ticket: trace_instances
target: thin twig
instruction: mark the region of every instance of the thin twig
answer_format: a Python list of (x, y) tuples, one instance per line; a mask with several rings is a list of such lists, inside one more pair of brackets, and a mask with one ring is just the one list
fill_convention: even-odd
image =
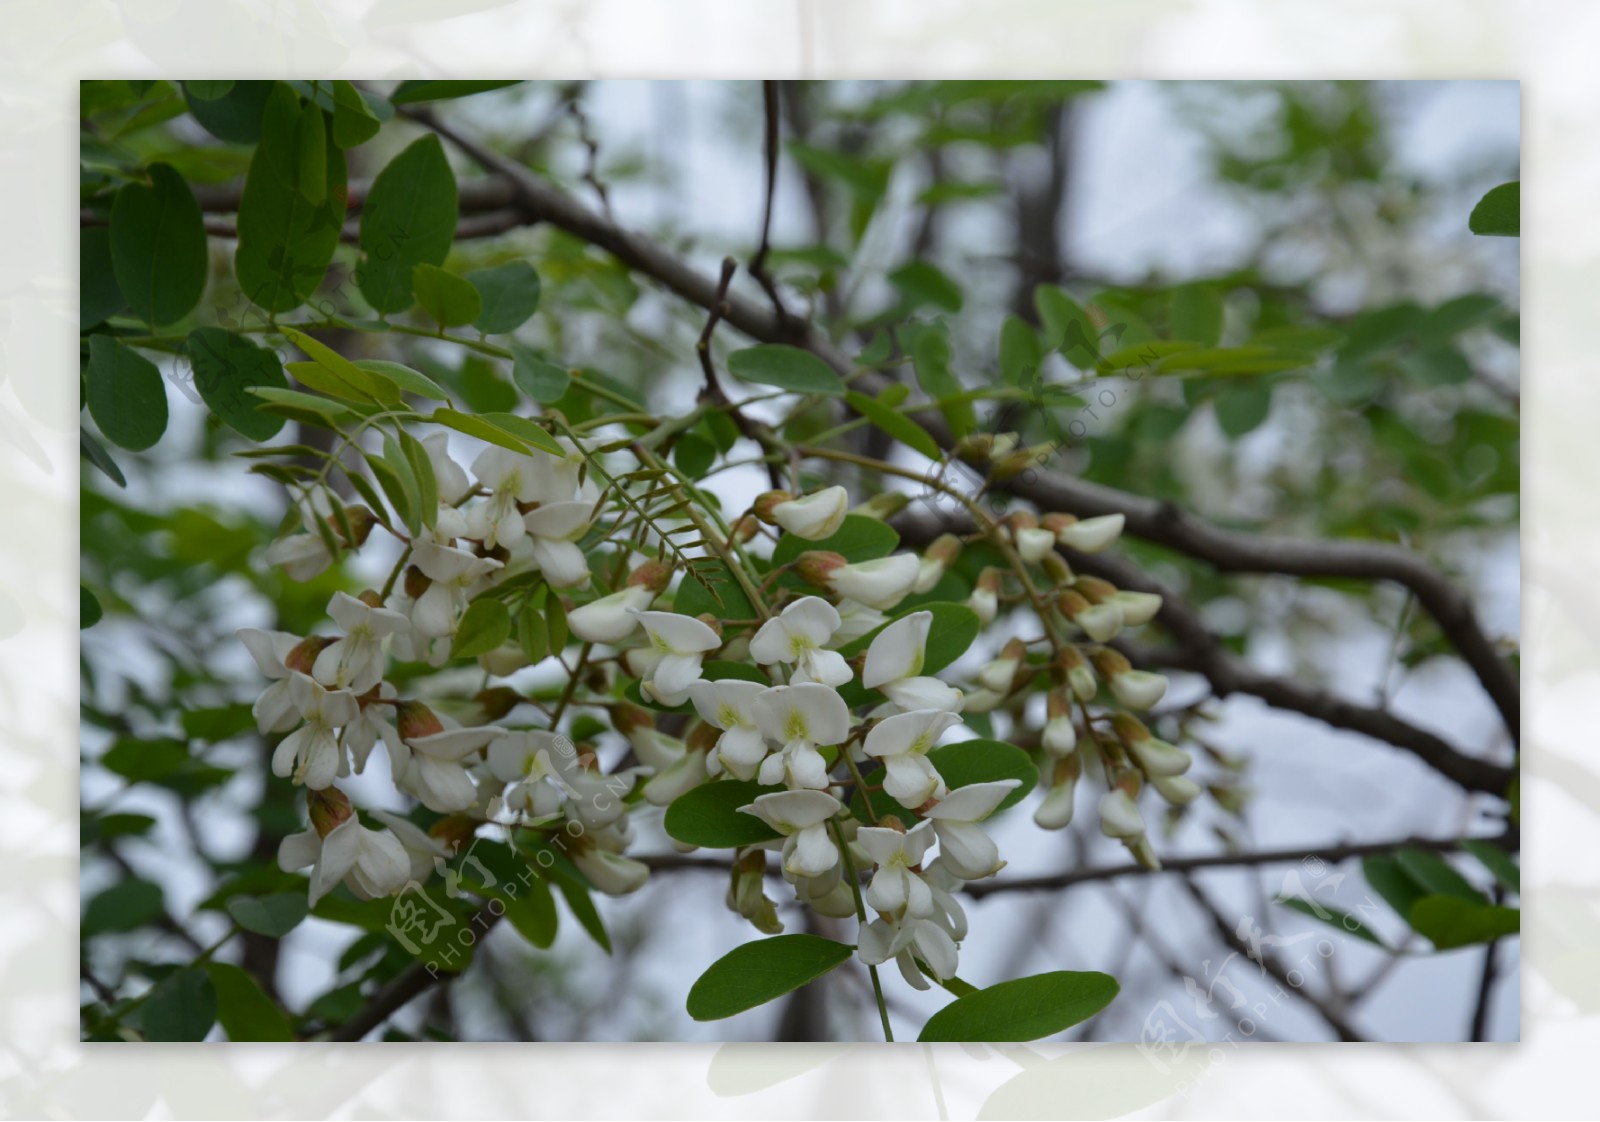
[(749, 265), (749, 271), (766, 293), (781, 326), (785, 328), (789, 326), (790, 316), (766, 267), (766, 259), (770, 249), (770, 237), (775, 197), (780, 131), (778, 83), (770, 80), (762, 81), (764, 117), (764, 142), (765, 178), (763, 217), (759, 246)]

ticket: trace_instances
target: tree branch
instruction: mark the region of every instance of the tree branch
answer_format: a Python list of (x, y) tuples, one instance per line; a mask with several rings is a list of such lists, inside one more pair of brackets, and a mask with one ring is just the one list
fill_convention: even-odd
[[(1427, 560), (1401, 547), (1380, 543), (1254, 535), (1220, 529), (1168, 502), (1146, 498), (1042, 468), (1028, 471), (995, 485), (1044, 509), (1088, 516), (1122, 513), (1131, 533), (1205, 561), (1222, 571), (1386, 580), (1410, 589), (1454, 645), (1494, 701), (1514, 741), (1519, 737), (1520, 703), (1517, 676), (1482, 629), (1467, 597)], [(546, 179), (433, 117), (428, 111), (407, 106), (398, 110), (434, 129), (509, 186), (513, 202), (530, 222), (547, 221), (613, 254), (625, 265), (657, 281), (682, 298), (709, 310), (718, 300), (716, 282), (647, 238), (628, 232), (582, 205)], [(787, 343), (809, 349), (842, 375), (855, 375), (854, 385), (871, 396), (887, 388), (891, 379), (876, 371), (857, 372), (853, 361), (812, 325), (780, 318), (775, 310), (729, 292), (724, 317), (729, 324), (758, 341)], [(941, 418), (929, 415), (923, 423), (943, 449), (954, 448), (954, 436)]]

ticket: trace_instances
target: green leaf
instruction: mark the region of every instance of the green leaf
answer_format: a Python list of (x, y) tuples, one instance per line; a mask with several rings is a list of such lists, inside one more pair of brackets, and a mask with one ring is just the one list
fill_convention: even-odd
[(1408, 919), (1412, 907), (1427, 894), (1425, 890), (1406, 872), (1394, 857), (1367, 857), (1362, 862), (1363, 873), (1370, 887), (1395, 910), (1402, 919)]
[(103, 612), (98, 600), (86, 587), (80, 584), (80, 630), (90, 627), (99, 622), (103, 616)]
[(1042, 353), (1038, 335), (1030, 325), (1019, 317), (1013, 315), (1007, 317), (1002, 326), (999, 342), (999, 365), (1002, 381), (1008, 385), (1022, 387), (1031, 386), (1036, 379), (1042, 362)]
[(399, 519), (409, 529), (414, 526), (420, 526), (420, 512), (417, 508), (414, 484), (410, 486), (387, 458), (367, 452), (364, 456), (368, 467)]
[(1346, 933), (1386, 949), (1386, 945), (1360, 918), (1320, 903), (1297, 897), (1278, 897), (1276, 902)]
[(530, 663), (537, 663), (548, 657), (551, 652), (548, 628), (545, 618), (532, 604), (525, 604), (518, 616), (517, 625), (519, 645)]
[(1408, 918), (1412, 927), (1427, 938), (1441, 951), (1487, 942), (1520, 933), (1520, 909), (1465, 900), (1453, 895), (1436, 894), (1425, 896), (1414, 905)]
[(1219, 395), (1214, 404), (1217, 420), (1224, 433), (1231, 439), (1237, 439), (1251, 432), (1263, 422), (1271, 411), (1272, 387), (1256, 383), (1243, 383), (1230, 386)]
[(385, 166), (373, 183), (360, 217), (360, 243), (363, 255), (357, 270), (357, 284), (365, 300), (380, 314), (407, 311), (413, 304), (414, 269), (419, 265), (441, 266), (450, 251), (458, 218), (458, 188), (438, 136), (430, 133), (416, 140)]
[(1520, 181), (1514, 181), (1493, 188), (1475, 205), (1469, 217), (1469, 228), (1473, 234), (1488, 236), (1520, 236)]
[(166, 392), (159, 369), (146, 358), (107, 335), (95, 335), (90, 338), (90, 356), (87, 373), (87, 403), (89, 411), (103, 434), (115, 444), (132, 451), (141, 451), (154, 445), (165, 431), (168, 415)]
[(158, 1042), (195, 1042), (203, 1040), (216, 1020), (218, 1003), (216, 991), (205, 969), (189, 968), (170, 974), (151, 991), (139, 1011), (140, 1025), (147, 1039)]
[(206, 130), (219, 139), (233, 144), (255, 144), (261, 139), (264, 113), (269, 98), (276, 83), (271, 81), (234, 81), (227, 93), (218, 98), (207, 99), (196, 96), (192, 88), (197, 83), (186, 83), (184, 92), (189, 111)]
[(118, 192), (111, 211), (110, 250), (117, 287), (134, 314), (153, 326), (172, 324), (187, 315), (201, 299), (209, 269), (209, 253), (201, 208), (183, 177), (167, 163), (155, 163), (148, 170), (150, 185), (128, 182)]
[(728, 358), (728, 369), (736, 377), (747, 382), (768, 385), (794, 392), (809, 394), (842, 395), (845, 391), (844, 383), (830, 366), (810, 351), (782, 344), (763, 344), (732, 352)]
[(117, 741), (100, 759), (101, 765), (114, 773), (135, 781), (151, 781), (158, 780), (178, 770), (190, 760), (184, 741), (172, 739), (141, 740), (134, 738), (125, 738)]
[(439, 81), (434, 80), (409, 80), (401, 83), (389, 98), (390, 102), (396, 106), (436, 100), (454, 99), (518, 84), (519, 80)]
[(700, 480), (715, 462), (718, 450), (715, 444), (710, 440), (691, 432), (685, 432), (678, 436), (673, 446), (673, 461), (679, 470), (691, 480)]
[(321, 161), (323, 180), (315, 201), (305, 194), (301, 128), (315, 130), (319, 127), (303, 119), (299, 99), (287, 85), (278, 82), (269, 96), (262, 119), (261, 138), (252, 158), (238, 212), (238, 241), (234, 265), (240, 286), (248, 300), (272, 313), (289, 311), (300, 305), (319, 287), (338, 244), (346, 209), (346, 169), (343, 155), (326, 137)]
[(418, 264), (412, 271), (411, 277), (416, 299), (426, 313), (434, 319), (442, 328), (469, 324), (481, 313), (482, 302), (478, 292), (467, 280), (432, 264)]
[(422, 489), (416, 477), (412, 462), (392, 435), (384, 433), (382, 461), (387, 465), (404, 494), (406, 514), (402, 516), (408, 531), (414, 536), (420, 532), (423, 521), (424, 509)]
[(298, 190), (313, 205), (320, 205), (326, 200), (329, 142), (324, 112), (310, 101), (302, 105), (296, 141), (298, 150), (297, 159)]
[(856, 391), (848, 391), (845, 396), (850, 407), (863, 416), (888, 435), (930, 459), (937, 461), (942, 460), (943, 454), (934, 438), (917, 422), (907, 414), (896, 410), (883, 402)]
[(1222, 294), (1215, 285), (1202, 282), (1180, 285), (1172, 291), (1171, 332), (1173, 339), (1196, 342), (1207, 347), (1215, 347), (1222, 334), (1224, 306)]
[(283, 892), (261, 897), (245, 895), (230, 897), (225, 905), (229, 915), (245, 930), (274, 938), (281, 938), (295, 928), (308, 914), (307, 896), (298, 892)]
[(780, 835), (764, 821), (755, 815), (740, 812), (738, 808), (749, 804), (758, 796), (783, 790), (782, 786), (764, 786), (752, 781), (721, 779), (698, 786), (681, 795), (668, 806), (663, 821), (664, 827), (669, 836), (683, 843), (710, 848), (731, 848), (762, 843)]
[(607, 929), (594, 904), (590, 892), (586, 887), (565, 878), (558, 878), (554, 883), (578, 922), (590, 936), (608, 955), (612, 953), (612, 946)]
[(292, 1041), (296, 1038), (287, 1016), (263, 991), (254, 978), (237, 966), (209, 961), (204, 968), (216, 995), (216, 1017), (231, 1042), (279, 1042)]
[(1472, 380), (1473, 370), (1466, 357), (1453, 346), (1446, 344), (1420, 349), (1404, 359), (1403, 368), (1414, 380), (1424, 385), (1460, 385)]
[(415, 480), (418, 492), (419, 515), (423, 526), (431, 529), (435, 526), (440, 502), (437, 481), (432, 462), (425, 447), (407, 430), (399, 429), (399, 446)]
[(1418, 849), (1406, 848), (1396, 852), (1395, 859), (1408, 876), (1428, 893), (1449, 895), (1471, 902), (1480, 903), (1487, 902), (1486, 897), (1475, 888), (1439, 855)]
[(264, 400), (264, 408), (287, 415), (301, 416), (313, 423), (320, 423), (329, 429), (358, 419), (358, 413), (337, 401), (291, 389), (278, 389), (257, 386), (251, 388), (248, 392)]
[(85, 330), (102, 322), (127, 308), (128, 304), (118, 285), (114, 269), (111, 244), (111, 233), (108, 227), (91, 227), (80, 230), (80, 267), (79, 276), (80, 298), (80, 329)]
[(249, 392), (254, 387), (288, 388), (279, 355), (240, 335), (217, 327), (200, 327), (190, 332), (183, 345), (183, 352), (192, 366), (195, 385), (203, 400), (222, 421), (243, 435), (257, 442), (268, 440), (283, 428), (284, 419), (259, 410), (260, 400)]
[(534, 400), (543, 404), (551, 404), (559, 400), (567, 393), (571, 383), (571, 371), (545, 360), (525, 345), (514, 342), (511, 347), (513, 358), (513, 377), (517, 385)]
[(189, 80), (182, 83), (183, 91), (202, 101), (214, 101), (223, 97), (231, 91), (235, 84), (234, 80)]
[(887, 278), (901, 293), (907, 305), (912, 309), (930, 305), (952, 313), (960, 312), (963, 304), (963, 293), (959, 285), (935, 266), (925, 261), (912, 261), (889, 273)]
[(448, 402), (449, 396), (434, 380), (411, 368), (390, 360), (355, 360), (354, 365), (361, 370), (380, 375), (392, 382), (402, 391), (437, 401)]
[(1091, 1017), (1110, 1004), (1120, 990), (1115, 978), (1099, 972), (1056, 971), (1007, 981), (966, 994), (937, 1012), (928, 1020), (918, 1038), (922, 1042), (962, 1041), (967, 1042), (1017, 1042), (1037, 1040), (1060, 1032)]
[(1043, 327), (1044, 343), (1048, 350), (1059, 350), (1070, 363), (1080, 369), (1091, 369), (1099, 357), (1098, 330), (1082, 306), (1059, 287), (1042, 285), (1035, 289), (1034, 300)]
[(452, 657), (473, 657), (497, 648), (509, 639), (512, 625), (508, 610), (499, 600), (485, 597), (472, 602), (460, 621), (452, 647)]
[(509, 333), (519, 327), (536, 311), (541, 293), (540, 279), (533, 266), (523, 260), (492, 268), (479, 269), (468, 273), (466, 278), (479, 292), (483, 308), (472, 324), (481, 332), (488, 335)]
[(1469, 840), (1462, 843), (1462, 848), (1474, 856), (1496, 879), (1508, 891), (1520, 895), (1520, 869), (1510, 854), (1498, 846), (1486, 841), (1476, 840)]
[(523, 441), (527, 444), (557, 456), (566, 456), (567, 452), (548, 431), (528, 418), (509, 413), (489, 412), (480, 415), (480, 419)]
[(335, 145), (341, 149), (348, 149), (362, 144), (377, 134), (382, 124), (374, 114), (359, 90), (350, 81), (332, 81), (332, 94), (335, 105), (332, 121), (332, 134)]
[(525, 881), (524, 890), (506, 900), (505, 917), (521, 935), (536, 947), (543, 949), (552, 945), (558, 929), (558, 916), (553, 895), (548, 883), (541, 878), (533, 877)]
[(943, 331), (933, 327), (924, 327), (917, 331), (911, 349), (914, 373), (919, 385), (938, 405), (943, 416), (957, 438), (967, 435), (977, 426), (972, 402), (964, 397), (965, 389), (950, 367), (951, 355), (949, 343)]
[(782, 534), (772, 554), (772, 567), (790, 564), (805, 552), (815, 550), (836, 552), (852, 563), (886, 557), (894, 552), (900, 540), (895, 530), (880, 520), (861, 515), (847, 514), (836, 531), (825, 539), (810, 541), (794, 534)]
[(314, 389), (354, 402), (392, 405), (401, 403), (400, 388), (383, 374), (362, 368), (304, 332), (286, 327), (281, 329), (287, 338), (310, 358), (315, 370), (303, 363), (291, 363), (288, 368), (298, 380)]
[(87, 903), (80, 926), (80, 935), (85, 938), (94, 934), (132, 931), (156, 921), (163, 912), (164, 902), (163, 891), (159, 885), (144, 880), (130, 879), (118, 883), (101, 892)]
[(852, 956), (852, 946), (809, 934), (776, 935), (738, 947), (712, 964), (692, 985), (685, 1005), (691, 1017), (698, 1021), (716, 1020), (732, 1016), (782, 996), (830, 972)]

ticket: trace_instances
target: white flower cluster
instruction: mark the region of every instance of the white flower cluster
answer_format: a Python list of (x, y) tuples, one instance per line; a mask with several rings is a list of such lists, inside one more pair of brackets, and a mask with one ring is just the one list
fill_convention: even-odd
[[(463, 836), (487, 821), (561, 832), (573, 860), (599, 890), (618, 895), (641, 887), (649, 867), (627, 855), (635, 806), (667, 806), (700, 784), (736, 779), (772, 788), (738, 809), (763, 821), (778, 839), (736, 852), (728, 903), (766, 932), (782, 929), (764, 889), (769, 849), (799, 902), (831, 917), (862, 916), (858, 953), (870, 965), (894, 959), (912, 986), (953, 977), (967, 921), (955, 895), (967, 881), (992, 876), (1006, 864), (982, 824), (1022, 782), (1014, 777), (950, 786), (934, 762), (941, 742), (965, 739), (961, 714), (1021, 707), (1041, 671), (1050, 675), (1048, 715), (1038, 738), (1047, 793), (1034, 819), (1048, 829), (1069, 823), (1077, 778), (1090, 769), (1108, 784), (1100, 805), (1101, 829), (1153, 863), (1135, 798), (1146, 779), (1173, 803), (1195, 797), (1185, 752), (1155, 738), (1127, 711), (1149, 708), (1165, 693), (1165, 679), (1135, 670), (1105, 641), (1154, 617), (1161, 600), (1072, 575), (1054, 547), (1101, 550), (1117, 538), (1121, 519), (1014, 516), (992, 531), (1020, 565), (1043, 565), (1054, 612), (1083, 639), (1053, 640), (1045, 662), (1016, 638), (963, 689), (924, 671), (934, 612), (892, 614), (907, 597), (935, 589), (959, 558), (964, 542), (946, 534), (924, 551), (853, 562), (823, 549), (800, 553), (786, 567), (821, 595), (766, 581), (777, 614), (758, 604), (760, 626), (655, 608), (672, 581), (673, 567), (654, 557), (635, 565), (622, 587), (587, 600), (592, 563), (578, 543), (596, 525), (613, 529), (634, 515), (623, 502), (602, 503), (583, 467), (590, 453), (563, 441), (564, 455), (487, 449), (463, 472), (439, 433), (423, 441), (440, 499), (382, 594), (334, 594), (327, 611), (341, 634), (303, 637), (247, 628), (239, 634), (270, 683), (254, 707), (261, 732), (284, 735), (271, 758), (274, 774), (307, 788), (311, 828), (284, 841), (279, 860), (285, 869), (311, 868), (313, 902), (341, 881), (363, 899), (393, 893), (428, 874), (451, 847), (404, 818), (373, 812), (383, 831), (366, 828), (335, 781), (363, 770), (381, 740), (396, 789), (445, 818), (440, 836)], [(587, 675), (575, 705), (602, 709), (632, 750), (629, 765), (604, 774), (594, 753), (560, 731), (577, 680), (554, 711), (537, 705), (543, 727), (506, 727), (527, 698), (506, 688), (438, 711), (385, 680), (389, 658), (443, 667), (469, 604), (512, 580), (580, 600), (563, 618), (585, 651), (570, 675)], [(798, 497), (770, 491), (734, 526), (732, 546), (752, 541), (762, 522), (808, 542), (823, 542), (843, 525), (850, 499), (841, 486)], [(301, 580), (329, 566), (328, 528), (358, 548), (379, 517), (364, 508), (306, 504), (305, 531), (274, 544), (269, 556)], [(1010, 599), (1005, 571), (984, 570), (966, 604), (987, 625)], [(665, 732), (643, 708), (617, 697), (619, 670), (649, 705), (693, 711)], [(519, 646), (478, 655), (493, 677), (528, 665)], [(707, 675), (706, 658), (759, 666), (746, 676)], [(1103, 682), (1121, 711), (1090, 717)], [(870, 635), (865, 655), (850, 659), (841, 650)]]

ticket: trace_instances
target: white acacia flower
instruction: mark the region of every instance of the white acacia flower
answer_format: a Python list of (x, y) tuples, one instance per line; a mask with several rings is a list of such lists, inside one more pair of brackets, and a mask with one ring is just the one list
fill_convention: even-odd
[(380, 810), (371, 810), (370, 815), (380, 821), (400, 843), (410, 862), (409, 882), (424, 883), (439, 866), (439, 863), (448, 861), (454, 854), (453, 846), (431, 835), (407, 819), (399, 815)]
[(635, 610), (634, 614), (648, 635), (652, 650), (662, 656), (654, 668), (651, 679), (640, 686), (663, 704), (671, 706), (682, 704), (687, 698), (688, 687), (700, 678), (702, 660), (705, 654), (721, 646), (721, 639), (713, 629), (699, 619), (671, 612)]
[(295, 672), (290, 680), (290, 694), (295, 706), (305, 723), (276, 746), (272, 760), (272, 771), (280, 778), (293, 777), (293, 782), (317, 791), (328, 787), (346, 767), (344, 754), (338, 742), (336, 729), (355, 720), (359, 712), (359, 706), (354, 695), (347, 690), (329, 691), (308, 675)]
[(1200, 785), (1185, 775), (1164, 776), (1160, 775), (1152, 775), (1151, 780), (1152, 785), (1163, 798), (1172, 805), (1181, 806), (1199, 797), (1202, 792)]
[(1080, 520), (1060, 529), (1056, 536), (1059, 543), (1081, 552), (1092, 553), (1106, 549), (1118, 539), (1125, 525), (1125, 516), (1119, 513)]
[(716, 681), (697, 681), (689, 687), (689, 696), (702, 720), (723, 731), (714, 748), (706, 758), (707, 772), (714, 777), (725, 770), (741, 780), (753, 779), (768, 750), (766, 739), (760, 728), (754, 704), (755, 697), (769, 688), (761, 683), (732, 679)]
[(252, 710), (259, 731), (264, 734), (285, 732), (294, 727), (300, 718), (290, 691), (292, 674), (285, 662), (301, 640), (290, 633), (242, 627), (236, 633), (251, 655), (261, 673), (272, 682), (253, 705)]
[(312, 867), (309, 901), (313, 906), (342, 880), (360, 900), (371, 899), (391, 895), (405, 886), (410, 879), (411, 861), (401, 843), (391, 834), (364, 828), (353, 813), (322, 838), (312, 829), (285, 837), (279, 845), (278, 864), (286, 873)]
[(811, 878), (824, 877), (839, 864), (839, 851), (827, 828), (827, 823), (844, 809), (838, 798), (816, 789), (766, 793), (738, 810), (760, 818), (785, 837), (782, 854), (783, 870), (792, 877)]
[(490, 445), (473, 461), (472, 471), (479, 484), (490, 492), (487, 498), (473, 506), (467, 512), (468, 536), (481, 541), (487, 546), (514, 544), (526, 534), (526, 527), (517, 503), (536, 501), (538, 484), (535, 457)]
[(645, 800), (653, 805), (666, 806), (689, 790), (708, 781), (707, 752), (702, 749), (687, 749), (672, 763), (661, 769), (646, 782), (642, 792)]
[(869, 607), (886, 611), (893, 608), (909, 594), (920, 573), (920, 560), (908, 552), (882, 558), (843, 565), (833, 569), (827, 576), (828, 585), (837, 594), (857, 601)]
[(409, 765), (403, 777), (396, 781), (429, 808), (444, 814), (468, 809), (477, 801), (477, 789), (467, 772), (463, 761), (503, 734), (505, 730), (491, 726), (450, 729), (426, 735), (403, 738), (405, 744), (411, 751)]
[(840, 624), (833, 634), (829, 647), (840, 648), (875, 631), (887, 621), (887, 617), (876, 609), (846, 598), (841, 600), (837, 607), (840, 618)]
[(448, 450), (449, 434), (441, 431), (429, 434), (420, 441), (428, 457), (437, 485), (437, 491), (441, 507), (448, 506), (452, 509), (474, 488), (465, 470), (450, 456)]
[(585, 875), (598, 891), (613, 896), (627, 895), (643, 887), (649, 876), (649, 867), (641, 862), (599, 846), (573, 849), (572, 861)]
[(1102, 643), (1108, 642), (1121, 631), (1125, 621), (1121, 606), (1113, 599), (1078, 611), (1071, 620), (1084, 631), (1094, 641)]
[(1168, 778), (1180, 776), (1189, 770), (1192, 765), (1192, 757), (1186, 752), (1172, 744), (1154, 737), (1129, 739), (1126, 747), (1145, 773), (1153, 779), (1157, 777)]
[(915, 809), (944, 790), (943, 780), (926, 756), (943, 734), (961, 719), (956, 714), (938, 710), (918, 710), (888, 717), (876, 724), (867, 735), (862, 749), (867, 755), (880, 759), (885, 769), (883, 790), (904, 807)]
[(505, 733), (489, 745), (487, 756), (491, 774), (507, 786), (501, 797), (507, 809), (536, 823), (551, 820), (559, 815), (566, 795), (561, 778), (564, 773), (577, 767), (575, 750), (570, 740), (547, 730), (519, 730)]
[(963, 704), (963, 692), (935, 677), (922, 675), (926, 645), (933, 618), (932, 612), (920, 611), (909, 614), (886, 627), (874, 638), (868, 649), (862, 675), (862, 686), (882, 692), (901, 711), (935, 709), (959, 713)]
[(1161, 700), (1167, 689), (1169, 683), (1163, 675), (1147, 671), (1130, 670), (1112, 676), (1109, 684), (1112, 693), (1121, 704), (1130, 709), (1143, 710), (1151, 707)]
[(1073, 719), (1070, 697), (1063, 690), (1053, 689), (1048, 696), (1048, 716), (1042, 735), (1042, 746), (1050, 753), (1056, 756), (1066, 756), (1074, 750), (1077, 744), (1076, 729)]
[(944, 981), (954, 976), (958, 966), (958, 948), (950, 935), (939, 923), (927, 918), (908, 917), (898, 923), (879, 918), (861, 927), (858, 938), (858, 954), (864, 965), (877, 965), (894, 958), (907, 984), (926, 991), (931, 985), (918, 966), (919, 959), (937, 979)]
[(588, 530), (596, 514), (595, 505), (585, 500), (545, 504), (523, 516), (524, 523), (531, 538), (534, 561), (551, 586), (558, 588), (578, 587), (588, 583), (590, 573), (585, 555), (575, 542)]
[(956, 894), (966, 882), (949, 870), (942, 856), (924, 867), (922, 878), (928, 885), (933, 896), (934, 910), (933, 921), (943, 928), (957, 944), (965, 939), (968, 932), (968, 922), (964, 911)]
[[(283, 567), (291, 579), (301, 582), (309, 581), (324, 571), (332, 564), (333, 556), (328, 549), (319, 524), (332, 517), (333, 509), (325, 493), (319, 490), (297, 504), (304, 532), (279, 539), (270, 545), (265, 555), (267, 562)], [(370, 525), (371, 514), (362, 507), (351, 507), (345, 512), (359, 540)], [(338, 529), (330, 527), (336, 540), (342, 536)]]
[[(391, 720), (392, 705), (368, 703), (360, 706), (360, 711), (356, 719), (345, 727), (342, 739), (343, 749), (349, 753), (352, 770), (357, 774), (363, 773), (370, 753), (380, 739), (384, 742), (391, 764), (392, 774), (398, 774), (393, 768), (397, 761), (402, 767), (408, 758), (407, 753)], [(398, 696), (393, 686), (386, 682), (380, 682), (377, 696), (383, 701), (391, 701)]]
[(759, 782), (770, 785), (784, 783), (791, 787), (821, 789), (828, 785), (826, 764), (817, 748), (842, 744), (849, 732), (850, 716), (845, 702), (833, 688), (818, 683), (769, 687), (754, 696), (751, 705), (764, 736), (782, 745), (780, 751), (765, 758), (758, 771)]
[(328, 688), (347, 689), (358, 695), (365, 694), (381, 680), (384, 667), (383, 639), (410, 627), (410, 621), (401, 613), (385, 608), (372, 606), (343, 592), (335, 592), (328, 605), (328, 613), (346, 634), (323, 649), (313, 663), (312, 676)]
[(1106, 836), (1128, 841), (1142, 837), (1146, 830), (1145, 822), (1133, 800), (1124, 788), (1116, 787), (1106, 792), (1101, 798), (1099, 804), (1100, 829)]
[(417, 568), (432, 582), (412, 605), (411, 618), (417, 633), (427, 640), (453, 634), (460, 614), (466, 608), (469, 591), (476, 583), (502, 566), (501, 561), (477, 556), (467, 551), (443, 545), (425, 538), (414, 541), (412, 559)]
[(848, 492), (841, 486), (831, 486), (800, 498), (778, 503), (772, 507), (772, 518), (785, 530), (807, 540), (815, 541), (829, 537), (839, 529), (847, 512), (849, 500)]
[(940, 861), (953, 875), (968, 880), (991, 876), (1005, 865), (995, 843), (979, 826), (1020, 783), (1017, 778), (972, 784), (954, 790), (924, 814), (933, 824), (934, 832), (940, 843)]
[(777, 616), (765, 622), (750, 642), (750, 655), (760, 664), (793, 664), (797, 667), (792, 678), (793, 683), (816, 682), (829, 686), (838, 686), (850, 681), (853, 675), (843, 656), (825, 647), (841, 623), (838, 611), (820, 597), (808, 596), (792, 602)]
[(877, 867), (865, 895), (865, 902), (878, 912), (896, 919), (904, 917), (927, 918), (933, 915), (934, 909), (931, 889), (916, 870), (934, 840), (933, 823), (924, 819), (907, 832), (885, 827), (863, 827), (857, 831), (856, 842)]
[(648, 587), (634, 585), (600, 598), (568, 613), (567, 620), (570, 631), (584, 642), (615, 644), (627, 638), (639, 625), (638, 613), (648, 608), (657, 594)]

